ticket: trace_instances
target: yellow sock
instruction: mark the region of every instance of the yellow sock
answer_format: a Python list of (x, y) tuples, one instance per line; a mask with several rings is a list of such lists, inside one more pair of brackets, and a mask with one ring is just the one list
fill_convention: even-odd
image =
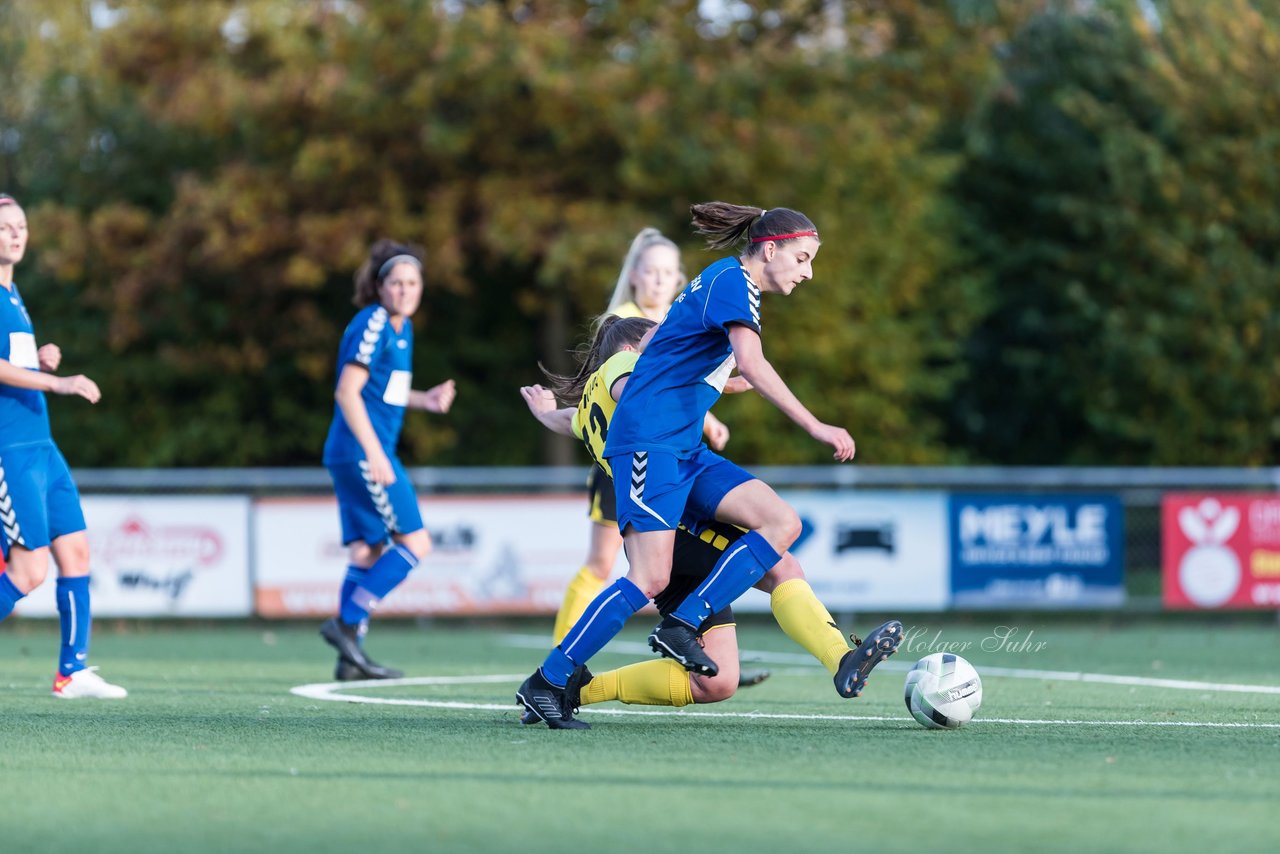
[(674, 661), (662, 658), (629, 665), (619, 669), (597, 675), (581, 690), (581, 704), (586, 705), (612, 700), (617, 700), (627, 704), (655, 705), (681, 707), (693, 702), (689, 673)]
[(851, 649), (829, 612), (816, 597), (807, 581), (803, 579), (791, 579), (775, 588), (771, 596), (771, 607), (777, 622), (786, 634), (815, 657), (834, 676), (841, 658)]
[(553, 644), (559, 644), (593, 600), (605, 586), (605, 582), (597, 577), (587, 566), (583, 566), (567, 587), (563, 601), (556, 618), (553, 630)]

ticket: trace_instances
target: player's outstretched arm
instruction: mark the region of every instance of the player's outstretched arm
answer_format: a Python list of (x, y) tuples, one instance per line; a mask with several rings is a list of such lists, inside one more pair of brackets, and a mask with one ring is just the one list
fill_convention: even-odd
[(21, 368), (4, 359), (0, 359), (0, 384), (8, 385), (17, 388), (30, 389), (62, 395), (78, 395), (92, 403), (97, 403), (101, 396), (100, 390), (94, 381), (83, 375), (75, 375), (62, 377)]
[(383, 485), (393, 484), (396, 479), (395, 471), (375, 432), (361, 393), (369, 378), (369, 371), (361, 365), (350, 363), (342, 368), (335, 393), (335, 399), (346, 423), (363, 450), (369, 467), (369, 477), (372, 482)]
[(446, 414), (449, 410), (456, 397), (456, 384), (452, 378), (442, 383), (424, 391), (412, 390), (409, 396), (409, 407), (439, 414)]
[(572, 422), (574, 410), (570, 408), (557, 408), (557, 403), (553, 393), (548, 388), (536, 385), (520, 387), (520, 392), (532, 414), (546, 427), (554, 432), (573, 437)]
[(816, 440), (834, 447), (834, 459), (843, 462), (853, 459), (856, 449), (853, 439), (845, 429), (819, 421), (799, 400), (784, 382), (764, 356), (759, 335), (750, 327), (734, 324), (729, 327), (729, 336), (739, 371), (759, 394), (780, 410)]

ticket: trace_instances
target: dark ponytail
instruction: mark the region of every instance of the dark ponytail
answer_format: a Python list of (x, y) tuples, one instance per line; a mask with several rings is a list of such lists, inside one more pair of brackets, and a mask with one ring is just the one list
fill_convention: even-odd
[(744, 240), (748, 241), (743, 254), (749, 255), (757, 254), (766, 238), (780, 236), (779, 240), (793, 239), (797, 236), (817, 236), (816, 226), (805, 214), (788, 208), (767, 209), (715, 201), (691, 206), (692, 221), (696, 231), (707, 237), (707, 246), (712, 249), (728, 248)]
[(590, 344), (574, 353), (579, 366), (577, 372), (571, 376), (558, 375), (539, 365), (557, 399), (565, 405), (576, 406), (580, 400), (589, 377), (626, 345), (637, 346), (644, 336), (657, 323), (644, 317), (622, 318), (607, 315), (600, 323)]

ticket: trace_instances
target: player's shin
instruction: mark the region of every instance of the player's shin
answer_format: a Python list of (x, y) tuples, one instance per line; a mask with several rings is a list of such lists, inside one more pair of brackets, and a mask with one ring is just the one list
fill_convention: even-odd
[(771, 594), (771, 608), (778, 624), (788, 636), (816, 658), (833, 676), (836, 672), (842, 658), (850, 649), (843, 635), (827, 609), (817, 598), (805, 579), (793, 578), (777, 586)]
[(728, 606), (752, 586), (782, 558), (761, 534), (750, 530), (727, 548), (716, 564), (706, 581), (677, 607), (671, 616), (690, 627), (695, 628), (714, 613)]
[(64, 677), (85, 668), (91, 632), (90, 593), (90, 580), (88, 576), (57, 578), (55, 596), (60, 619), (61, 639), (59, 662), (59, 673)]
[(0, 621), (4, 620), (14, 609), (18, 601), (26, 596), (12, 581), (6, 573), (0, 573)]
[(369, 569), (364, 579), (355, 586), (348, 600), (343, 603), (340, 613), (341, 621), (349, 626), (357, 625), (367, 618), (378, 602), (403, 581), (419, 561), (416, 555), (402, 544), (387, 550)]
[(633, 582), (624, 577), (609, 585), (594, 599), (560, 644), (549, 653), (541, 668), (543, 675), (553, 686), (563, 687), (576, 665), (585, 663), (618, 633), (627, 619), (650, 600)]
[(651, 705), (681, 707), (693, 702), (689, 672), (670, 659), (656, 659), (626, 666), (616, 670), (598, 674), (582, 689), (580, 697), (582, 706), (613, 700), (629, 704)]

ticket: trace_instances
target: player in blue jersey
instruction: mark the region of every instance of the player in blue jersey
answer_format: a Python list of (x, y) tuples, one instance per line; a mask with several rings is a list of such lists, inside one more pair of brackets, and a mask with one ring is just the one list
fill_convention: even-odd
[[(517, 700), (553, 728), (583, 728), (585, 724), (574, 719), (564, 688), (571, 674), (607, 643), (630, 617), (669, 583), (676, 529), (682, 522), (696, 533), (712, 519), (740, 526), (747, 532), (725, 551), (706, 581), (668, 614), (650, 636), (651, 647), (695, 673), (714, 676), (719, 668), (697, 642), (697, 628), (708, 616), (727, 606), (777, 565), (801, 531), (799, 516), (770, 487), (707, 448), (701, 441), (703, 417), (718, 398), (735, 367), (753, 388), (819, 441), (832, 447), (837, 462), (854, 458), (854, 441), (845, 429), (821, 422), (800, 402), (764, 357), (761, 341), (761, 293), (790, 294), (813, 274), (813, 261), (820, 247), (817, 229), (806, 215), (784, 207), (771, 210), (715, 202), (691, 207), (694, 225), (714, 250), (746, 242), (741, 255), (714, 262), (686, 286), (638, 360), (610, 424), (604, 454), (615, 474), (617, 517), (630, 565), (627, 576), (606, 587), (518, 692)], [(872, 667), (895, 651), (902, 636), (902, 624), (893, 620), (875, 630), (859, 648), (848, 696), (858, 696)]]
[(356, 274), (354, 303), (360, 308), (343, 335), (339, 349), (334, 414), (322, 458), (333, 480), (339, 505), (343, 543), (349, 547), (349, 565), (340, 593), (339, 614), (322, 625), (321, 636), (339, 651), (335, 675), (338, 680), (396, 678), (404, 674), (374, 662), (362, 649), (369, 614), (429, 552), (432, 544), (419, 512), (416, 493), (396, 451), (406, 408), (446, 414), (457, 394), (452, 379), (424, 391), (412, 389), (413, 343), (412, 317), (420, 305), (423, 288), (421, 253), (414, 248), (383, 239), (372, 246), (369, 258)]
[(59, 347), (50, 343), (37, 347), (33, 325), (14, 279), (14, 266), (24, 258), (28, 235), (25, 214), (13, 197), (0, 193), (0, 545), (8, 564), (0, 574), (0, 621), (9, 616), (18, 602), (46, 580), (51, 552), (58, 569), (55, 596), (61, 624), (61, 648), (52, 690), (55, 697), (117, 699), (127, 696), (125, 688), (106, 682), (87, 662), (91, 625), (89, 562), (89, 545), (78, 491), (62, 455), (52, 439), (44, 393), (79, 396), (95, 404), (101, 396), (97, 385), (86, 376), (54, 376), (62, 358)]

